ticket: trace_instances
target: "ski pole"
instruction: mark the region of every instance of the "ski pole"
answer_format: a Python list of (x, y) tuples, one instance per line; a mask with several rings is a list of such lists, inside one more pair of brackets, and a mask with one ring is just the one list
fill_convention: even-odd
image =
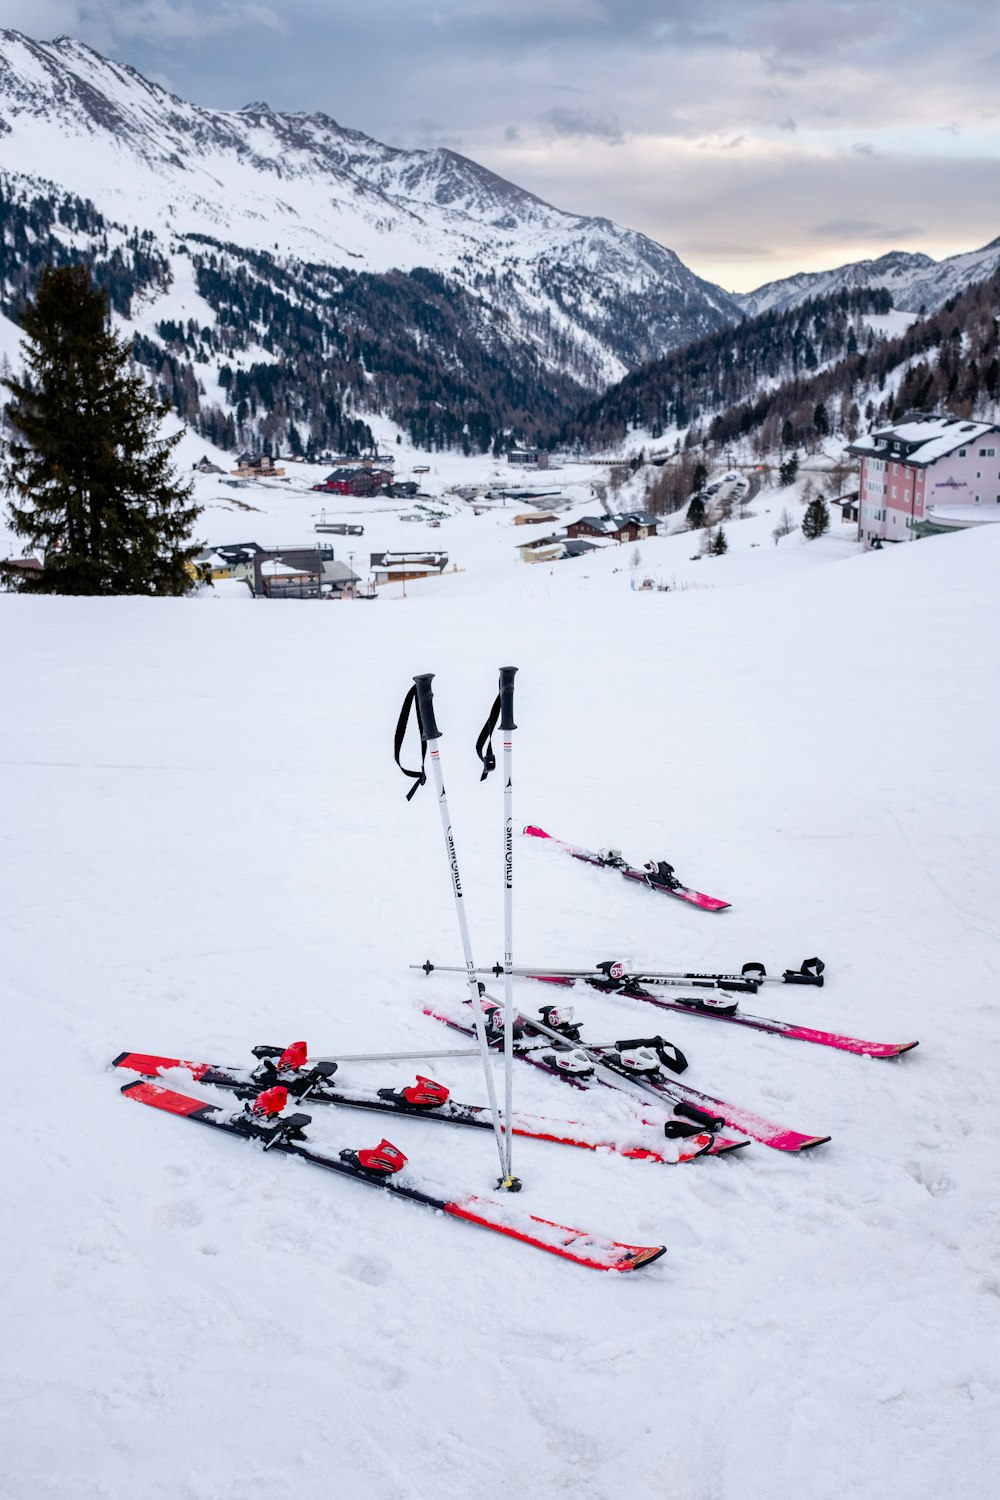
[(506, 1127), (513, 1114), (513, 1048), (514, 1026), (513, 991), (513, 907), (512, 734), (516, 727), (513, 716), (514, 677), (517, 667), (500, 667), (499, 672), (499, 694), (477, 741), (476, 749), (483, 766), (482, 780), (486, 779), (496, 764), (490, 737), (498, 719), (503, 737), (504, 818), (504, 958), (503, 963), (504, 985), (504, 1098), (505, 1170), (508, 1177), (512, 1175), (512, 1132)]
[(456, 849), (449, 814), (438, 745), (441, 734), (436, 723), (433, 704), (432, 673), (418, 674), (413, 678), (417, 715), (422, 741), (430, 757), (437, 795), (445, 846), (446, 858), (448, 862), (475, 1026), (488, 1094), (501, 1169), (498, 1187), (511, 1191), (518, 1191), (522, 1184), (507, 1173), (504, 1135), (501, 1125), (492, 1070), (489, 1065), (489, 1048), (466, 916)]
[[(559, 968), (520, 965), (512, 968), (514, 977), (546, 978), (570, 980), (618, 980), (625, 982), (739, 990), (754, 992), (763, 982), (823, 987), (825, 965), (822, 959), (814, 957), (804, 960), (797, 969), (786, 969), (780, 975), (767, 975), (763, 965), (755, 962), (743, 965), (741, 972), (649, 971), (633, 968), (619, 961), (601, 963), (589, 969)], [(411, 969), (420, 969), (428, 975), (433, 972), (464, 972), (462, 968), (437, 964), (428, 960), (421, 964), (410, 964)], [(477, 969), (477, 973), (501, 977), (505, 972), (505, 966), (498, 962), (491, 966)]]

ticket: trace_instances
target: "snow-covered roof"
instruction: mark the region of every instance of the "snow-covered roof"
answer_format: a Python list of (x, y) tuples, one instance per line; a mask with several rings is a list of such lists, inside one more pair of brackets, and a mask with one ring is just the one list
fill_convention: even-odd
[(953, 417), (929, 415), (925, 417), (912, 417), (896, 425), (878, 429), (849, 446), (849, 451), (860, 456), (898, 457), (915, 466), (926, 467), (960, 448), (973, 444), (987, 435), (1000, 432), (1000, 427), (992, 423), (965, 421)]
[(299, 567), (290, 566), (277, 559), (270, 559), (263, 562), (260, 566), (261, 575), (268, 576), (299, 575), (310, 570)]

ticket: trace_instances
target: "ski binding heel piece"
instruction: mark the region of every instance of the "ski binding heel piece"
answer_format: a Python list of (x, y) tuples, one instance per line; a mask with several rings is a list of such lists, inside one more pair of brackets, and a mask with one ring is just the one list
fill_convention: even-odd
[(400, 1149), (384, 1138), (376, 1147), (357, 1150), (346, 1148), (339, 1153), (340, 1160), (368, 1174), (380, 1176), (385, 1176), (397, 1173), (406, 1165), (407, 1159)]
[(576, 1078), (584, 1078), (594, 1075), (594, 1063), (585, 1052), (579, 1049), (571, 1049), (564, 1051), (540, 1053), (543, 1062), (557, 1071)]
[(449, 1098), (449, 1091), (447, 1087), (418, 1073), (415, 1083), (400, 1090), (386, 1088), (378, 1090), (378, 1097), (399, 1106), (420, 1109), (438, 1108), (447, 1103)]

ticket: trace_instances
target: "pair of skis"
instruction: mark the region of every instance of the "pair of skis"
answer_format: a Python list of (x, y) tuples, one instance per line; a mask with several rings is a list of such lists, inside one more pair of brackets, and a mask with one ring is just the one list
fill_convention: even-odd
[[(374, 1090), (348, 1087), (333, 1081), (339, 1062), (333, 1058), (309, 1061), (304, 1043), (293, 1043), (290, 1047), (258, 1046), (251, 1049), (259, 1064), (254, 1068), (208, 1063), (146, 1053), (122, 1052), (111, 1065), (155, 1079), (174, 1070), (187, 1071), (196, 1082), (230, 1091), (243, 1099), (251, 1099), (271, 1086), (282, 1086), (296, 1103), (327, 1105), (432, 1121), (490, 1131), (492, 1126), (488, 1107), (456, 1101), (444, 1085), (418, 1073), (415, 1083), (399, 1089), (385, 1088)], [(715, 1141), (711, 1134), (702, 1131), (677, 1141), (673, 1152), (666, 1150), (664, 1125), (652, 1120), (636, 1119), (636, 1137), (646, 1144), (629, 1144), (610, 1136), (606, 1130), (580, 1122), (515, 1111), (510, 1118), (513, 1135), (595, 1151), (607, 1151), (629, 1159), (665, 1164), (688, 1162), (709, 1151)], [(660, 1140), (656, 1142), (652, 1132), (659, 1130)]]
[[(718, 1139), (727, 1126), (776, 1150), (799, 1153), (830, 1141), (830, 1135), (809, 1135), (771, 1121), (756, 1112), (724, 1101), (687, 1086), (670, 1074), (686, 1069), (687, 1064), (679, 1050), (658, 1036), (608, 1044), (582, 1043), (579, 1023), (573, 1024), (573, 1012), (561, 1012), (555, 1007), (544, 1007), (539, 1020), (518, 1012), (515, 1019), (522, 1034), (515, 1054), (524, 1061), (581, 1089), (599, 1085), (620, 1088), (624, 1079), (672, 1107), (675, 1119), (713, 1132), (717, 1138), (715, 1153), (742, 1144)], [(423, 1006), (423, 1012), (461, 1034), (472, 1035), (468, 1017), (441, 1006)], [(556, 1047), (539, 1045), (543, 1037)]]
[[(229, 1115), (220, 1107), (143, 1078), (122, 1086), (123, 1096), (176, 1117), (189, 1119), (234, 1137), (258, 1143), (264, 1152), (276, 1151), (385, 1192), (501, 1234), (584, 1267), (608, 1271), (630, 1272), (650, 1264), (665, 1253), (665, 1245), (633, 1245), (514, 1210), (503, 1200), (469, 1194), (447, 1199), (429, 1190), (414, 1177), (402, 1152), (385, 1139), (369, 1150), (344, 1150), (335, 1156), (306, 1144), (305, 1131), (312, 1117), (302, 1113), (284, 1114), (289, 1091), (285, 1084), (272, 1083), (259, 1094), (255, 1088), (246, 1088), (230, 1070), (146, 1054), (122, 1053), (113, 1065), (154, 1076), (171, 1066), (187, 1069), (201, 1082), (257, 1095), (246, 1103), (241, 1114)], [(352, 1103), (362, 1108), (393, 1108), (386, 1099), (333, 1098), (327, 1085), (331, 1069), (313, 1068), (311, 1077), (294, 1078), (298, 1102)], [(302, 1068), (279, 1066), (293, 1049), (285, 1049), (272, 1071), (273, 1077), (302, 1074)], [(279, 1049), (264, 1047), (263, 1052), (272, 1054)], [(572, 1144), (590, 1144), (573, 1139)]]
[[(599, 991), (635, 998), (664, 1010), (707, 1017), (735, 1025), (876, 1059), (894, 1058), (918, 1046), (918, 1041), (895, 1043), (869, 1041), (774, 1018), (739, 1012), (736, 994), (743, 985), (752, 993), (768, 978), (762, 964), (746, 964), (741, 974), (698, 975), (664, 971), (646, 973), (628, 970), (621, 962), (607, 961), (590, 970), (550, 969), (539, 966), (517, 966), (513, 975), (560, 984), (572, 984), (580, 978)], [(824, 965), (821, 959), (805, 959), (799, 970), (784, 970), (782, 983), (822, 985)], [(670, 999), (650, 992), (647, 986), (682, 986), (717, 990), (717, 994), (684, 996)], [(429, 960), (421, 965), (411, 965), (428, 974), (460, 972), (452, 967), (432, 964)], [(496, 966), (476, 973), (496, 975)]]

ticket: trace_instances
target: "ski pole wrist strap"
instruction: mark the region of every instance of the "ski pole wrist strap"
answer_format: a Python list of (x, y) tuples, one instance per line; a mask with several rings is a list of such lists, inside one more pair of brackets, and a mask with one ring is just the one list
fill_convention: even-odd
[[(406, 794), (406, 800), (411, 800), (418, 788), (424, 785), (427, 779), (425, 767), (427, 743), (420, 720), (419, 709), (415, 707), (416, 701), (416, 686), (410, 688), (404, 698), (396, 728), (394, 740), (394, 756), (396, 764), (405, 776), (413, 779), (414, 784)], [(414, 713), (420, 733), (421, 749), (421, 762), (419, 770), (411, 770), (401, 764), (400, 755), (407, 729), (411, 711)]]
[(496, 769), (496, 759), (492, 744), (492, 736), (499, 720), (501, 708), (501, 698), (498, 694), (476, 742), (476, 753), (483, 767), (481, 781), (485, 780), (492, 771)]

